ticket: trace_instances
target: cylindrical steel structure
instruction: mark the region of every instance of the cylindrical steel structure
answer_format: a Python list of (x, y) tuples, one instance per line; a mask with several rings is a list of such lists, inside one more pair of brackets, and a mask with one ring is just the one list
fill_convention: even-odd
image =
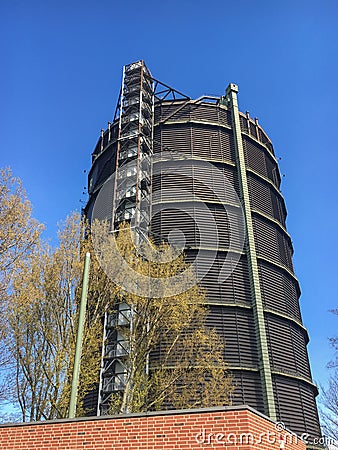
[[(308, 433), (312, 436), (319, 436), (320, 432), (316, 401), (317, 389), (312, 380), (307, 352), (308, 334), (303, 325), (299, 305), (300, 288), (292, 265), (293, 249), (291, 239), (286, 229), (286, 208), (280, 189), (280, 173), (271, 141), (257, 121), (237, 110), (237, 86), (230, 83), (225, 96), (216, 101), (168, 100), (155, 101), (153, 124), (153, 148), (154, 158), (151, 191), (151, 232), (158, 241), (169, 239), (173, 230), (180, 230), (188, 263), (197, 260), (198, 269), (208, 268), (200, 283), (206, 289), (209, 311), (208, 324), (216, 329), (225, 342), (225, 357), (235, 378), (236, 387), (233, 397), (233, 404), (247, 404), (283, 423), (297, 434)], [(99, 140), (93, 154), (93, 164), (89, 174), (89, 199), (85, 212), (89, 218), (100, 186), (116, 169), (118, 123), (117, 119)], [(238, 250), (234, 264), (227, 277), (222, 277), (222, 271), (229, 260), (231, 233), (231, 222), (236, 217), (236, 193), (243, 207), (245, 241), (243, 248)], [(227, 201), (220, 200), (214, 192), (224, 188), (227, 193)], [(156, 159), (156, 155), (164, 152), (166, 157)], [(215, 223), (218, 237), (215, 242)], [(107, 205), (113, 199), (107, 197)]]

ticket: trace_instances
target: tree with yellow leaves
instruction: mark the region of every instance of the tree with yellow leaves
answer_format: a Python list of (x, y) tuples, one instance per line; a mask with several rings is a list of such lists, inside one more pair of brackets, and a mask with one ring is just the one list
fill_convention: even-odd
[[(122, 391), (110, 394), (110, 413), (119, 413), (146, 411), (162, 409), (203, 407), (229, 404), (233, 389), (232, 378), (223, 357), (224, 344), (215, 331), (206, 326), (207, 309), (204, 294), (195, 281), (194, 273), (184, 260), (184, 255), (166, 243), (156, 246), (147, 239), (143, 239), (126, 224), (122, 224), (118, 234), (109, 233), (109, 226), (97, 223), (92, 225), (93, 238), (100, 253), (100, 262), (106, 273), (116, 280), (120, 280), (121, 287), (116, 297), (116, 304), (112, 306), (112, 314), (118, 314), (118, 304), (129, 305), (128, 324), (119, 325), (119, 320), (115, 321), (117, 334), (122, 335), (127, 354), (120, 360), (124, 367), (124, 387)], [(129, 275), (123, 265), (114, 263), (122, 257), (133, 274), (134, 283), (125, 281)]]
[[(6, 375), (8, 366), (12, 363), (10, 354), (7, 347), (8, 325), (8, 312), (10, 308), (8, 295), (13, 289), (12, 285), (13, 277), (17, 272), (23, 261), (33, 252), (40, 241), (40, 235), (43, 229), (42, 225), (32, 217), (32, 208), (19, 178), (14, 177), (9, 168), (0, 169), (0, 366), (1, 374)], [(6, 399), (8, 392), (8, 388), (3, 376), (0, 385), (0, 400)]]
[(84, 259), (87, 250), (92, 253), (80, 377), (77, 416), (84, 415), (83, 400), (86, 394), (98, 386), (102, 346), (103, 316), (116, 314), (121, 303), (126, 304), (131, 312), (127, 327), (116, 323), (116, 331), (122, 335), (128, 351), (124, 358), (125, 382), (123, 391), (112, 393), (109, 398), (109, 411), (115, 413), (145, 411), (174, 408), (188, 408), (229, 404), (232, 391), (232, 378), (223, 359), (224, 346), (216, 332), (206, 326), (207, 308), (204, 301), (204, 294), (198, 286), (192, 269), (184, 260), (184, 255), (165, 243), (157, 246), (146, 238), (134, 233), (128, 224), (123, 224), (118, 233), (111, 233), (108, 223), (93, 222), (89, 231), (88, 224), (77, 214), (70, 215), (59, 230), (59, 246), (53, 248), (41, 240), (42, 227), (31, 215), (31, 206), (18, 179), (14, 178), (9, 170), (2, 170), (0, 176), (0, 274), (1, 280), (0, 341), (4, 356), (2, 373), (5, 377), (3, 396), (20, 407), (22, 421), (31, 421), (66, 417), (69, 406)]
[[(22, 421), (31, 421), (66, 417), (69, 405), (81, 289), (84, 255), (90, 245), (90, 241), (84, 239), (86, 223), (76, 213), (67, 218), (59, 232), (59, 244), (55, 249), (42, 242), (36, 245), (33, 251), (23, 259), (12, 275), (12, 286), (8, 296), (6, 315), (7, 327), (4, 340), (9, 356), (7, 384), (10, 389), (9, 398), (20, 407)], [(86, 393), (92, 389), (98, 378), (101, 354), (100, 347), (102, 340), (102, 317), (104, 310), (109, 304), (109, 298), (114, 298), (115, 287), (102, 271), (94, 258), (90, 278), (89, 299), (84, 338), (81, 379), (79, 391), (77, 415), (83, 415), (82, 400)]]

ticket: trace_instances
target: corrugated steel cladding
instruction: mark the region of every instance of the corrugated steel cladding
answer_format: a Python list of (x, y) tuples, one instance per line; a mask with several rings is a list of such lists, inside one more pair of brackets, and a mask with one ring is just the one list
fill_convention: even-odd
[[(226, 257), (229, 243), (228, 224), (228, 214), (223, 207), (215, 202), (213, 190), (214, 174), (200, 164), (202, 159), (211, 163), (222, 171), (240, 197), (231, 114), (225, 107), (213, 104), (188, 103), (177, 114), (172, 114), (182, 102), (169, 102), (155, 104), (154, 153), (169, 150), (184, 154), (186, 159), (179, 161), (169, 161), (163, 165), (163, 174), (154, 177), (152, 185), (153, 194), (161, 190), (160, 198), (152, 206), (152, 232), (164, 237), (174, 228), (181, 229), (186, 238), (187, 260), (192, 261), (199, 250), (200, 265), (209, 261), (209, 251), (217, 250), (215, 262), (201, 283), (208, 291), (208, 302), (210, 309), (209, 322), (226, 340), (225, 359), (229, 362), (236, 379), (237, 386), (233, 400), (234, 404), (248, 404), (262, 412), (264, 408), (254, 321), (253, 317), (247, 259), (244, 251), (235, 269), (229, 278), (221, 284), (217, 283), (219, 272)], [(298, 283), (293, 273), (291, 240), (285, 228), (286, 210), (283, 198), (279, 190), (280, 176), (271, 142), (259, 125), (242, 113), (240, 118), (260, 278), (264, 309), (266, 330), (277, 414), (277, 419), (283, 421), (287, 427), (300, 434), (306, 432), (314, 436), (320, 434), (315, 398), (317, 391), (312, 383), (306, 347), (308, 340), (308, 335), (302, 324), (298, 300), (300, 293)], [(91, 205), (95, 199), (95, 191), (114, 170), (116, 154), (116, 124), (112, 124), (110, 133), (112, 137), (108, 143), (108, 131), (104, 135), (104, 142), (99, 141), (93, 155), (93, 166), (90, 173), (93, 183), (89, 190), (91, 195), (86, 212), (90, 215)], [(210, 226), (207, 219), (203, 222), (203, 207), (193, 198), (193, 194), (197, 195), (209, 209), (215, 218), (219, 232), (219, 244), (217, 249), (208, 249), (208, 242), (202, 242), (205, 248), (201, 249), (198, 230), (195, 225), (195, 217), (206, 229)], [(171, 189), (181, 187), (185, 191), (181, 198), (172, 199)], [(198, 171), (198, 183), (194, 178), (194, 171)], [(181, 201), (185, 201), (184, 212), (181, 211)], [(170, 167), (169, 174), (164, 173)]]
[[(284, 201), (279, 189), (280, 177), (271, 142), (259, 125), (241, 114), (241, 124), (258, 260), (270, 360), (273, 374), (273, 381), (278, 418), (293, 430), (300, 433), (305, 431), (315, 435), (320, 432), (315, 401), (316, 390), (312, 384), (306, 346), (308, 339), (307, 332), (302, 326), (298, 300), (299, 296), (299, 287), (293, 273), (291, 240), (285, 228), (286, 212)], [(180, 204), (174, 205), (170, 193), (172, 187), (184, 186), (185, 190), (190, 190), (206, 203), (215, 218), (220, 235), (217, 256), (214, 264), (203, 280), (202, 285), (207, 288), (210, 311), (209, 322), (226, 340), (225, 358), (233, 369), (237, 382), (237, 388), (233, 399), (235, 404), (247, 403), (264, 412), (261, 382), (258, 370), (258, 355), (253, 317), (247, 261), (244, 253), (229, 279), (221, 284), (217, 282), (220, 268), (226, 257), (229, 240), (227, 229), (228, 217), (222, 206), (214, 203), (213, 184), (213, 174), (205, 172), (203, 184), (195, 183), (193, 176), (185, 178), (171, 169), (170, 176), (158, 177), (153, 180), (153, 192), (161, 188), (162, 202), (169, 200), (168, 208), (156, 215), (156, 205), (153, 205), (152, 231), (165, 236), (172, 228), (178, 228), (184, 232), (187, 246), (199, 248), (199, 237), (194, 225), (195, 217), (201, 222), (202, 209), (196, 201), (183, 207), (189, 214), (180, 212)], [(172, 161), (170, 165), (178, 164), (186, 166), (188, 174), (199, 166), (198, 158), (209, 161), (222, 171), (240, 196), (230, 110), (211, 104), (189, 104), (165, 122), (165, 118), (177, 108), (177, 104), (164, 104), (156, 106), (154, 137), (154, 154), (166, 148), (182, 153), (189, 158), (182, 162)], [(197, 250), (187, 250), (187, 260), (193, 260)], [(208, 250), (199, 250), (205, 261), (209, 259)], [(205, 227), (210, 226), (206, 219)], [(204, 185), (210, 186), (210, 191)]]

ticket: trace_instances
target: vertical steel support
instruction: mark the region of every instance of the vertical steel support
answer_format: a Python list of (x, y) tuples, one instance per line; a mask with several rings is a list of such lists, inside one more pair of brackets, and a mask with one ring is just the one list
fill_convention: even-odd
[(79, 312), (78, 327), (77, 333), (75, 354), (73, 372), (70, 401), (69, 408), (69, 418), (74, 418), (75, 416), (78, 391), (79, 378), (81, 358), (82, 350), (83, 334), (87, 301), (88, 285), (89, 276), (90, 260), (90, 253), (86, 252), (85, 261), (83, 274), (83, 278), (81, 299)]
[(273, 390), (271, 370), (268, 350), (262, 298), (260, 286), (259, 275), (252, 218), (244, 154), (237, 99), (238, 87), (236, 84), (230, 83), (226, 90), (226, 96), (232, 115), (232, 122), (236, 153), (236, 160), (241, 194), (246, 224), (247, 256), (253, 306), (253, 310), (257, 343), (259, 355), (259, 360), (260, 364), (259, 368), (262, 382), (265, 413), (272, 419), (276, 421), (276, 413)]

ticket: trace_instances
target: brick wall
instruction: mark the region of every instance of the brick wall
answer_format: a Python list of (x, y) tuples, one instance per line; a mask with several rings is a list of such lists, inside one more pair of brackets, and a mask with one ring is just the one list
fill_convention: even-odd
[(0, 449), (21, 450), (27, 449), (42, 450), (81, 449), (92, 450), (165, 449), (200, 449), (204, 448), (240, 450), (259, 449), (263, 450), (280, 449), (280, 435), (284, 436), (285, 450), (305, 450), (305, 444), (294, 435), (284, 430), (280, 431), (281, 425), (273, 422), (250, 407), (242, 406), (240, 407), (228, 407), (210, 408), (195, 410), (175, 411), (75, 419), (40, 422), (21, 424), (0, 424)]

